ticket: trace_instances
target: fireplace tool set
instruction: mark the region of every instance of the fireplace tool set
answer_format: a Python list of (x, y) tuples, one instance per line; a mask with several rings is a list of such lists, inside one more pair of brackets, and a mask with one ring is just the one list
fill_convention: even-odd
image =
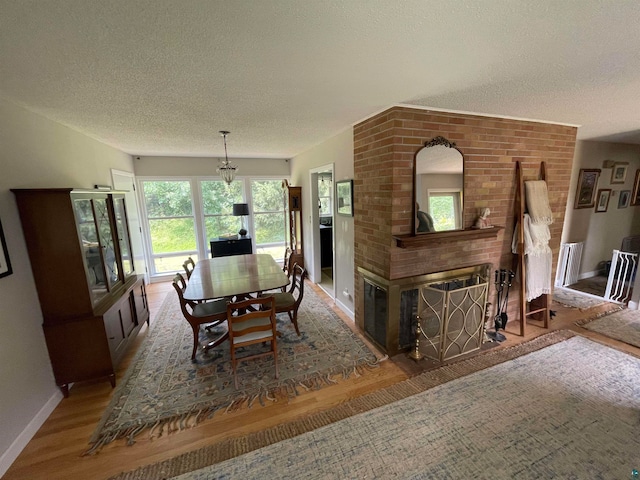
[(495, 270), (495, 286), (497, 299), (496, 314), (494, 318), (494, 331), (487, 331), (486, 334), (491, 340), (499, 342), (506, 340), (505, 336), (499, 332), (500, 329), (504, 330), (506, 326), (508, 319), (507, 311), (508, 307), (508, 303), (509, 291), (512, 285), (512, 281), (516, 274), (510, 270), (502, 269), (500, 270)]

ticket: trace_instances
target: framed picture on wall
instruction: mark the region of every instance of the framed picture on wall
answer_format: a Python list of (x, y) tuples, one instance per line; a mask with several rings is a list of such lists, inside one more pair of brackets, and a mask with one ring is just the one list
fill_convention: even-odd
[(580, 169), (574, 207), (575, 209), (582, 208), (593, 208), (595, 204), (595, 197), (598, 180), (601, 170), (599, 169)]
[(597, 196), (597, 202), (595, 212), (606, 212), (608, 208), (608, 205), (611, 194), (611, 189), (599, 189)]
[(640, 169), (638, 169), (635, 176), (633, 192), (631, 198), (631, 205), (635, 206), (640, 205)]
[(0, 278), (7, 276), (12, 274), (12, 270), (5, 238), (3, 231), (1, 221), (0, 223)]
[(353, 180), (337, 181), (336, 184), (336, 193), (337, 213), (341, 215), (349, 216), (353, 216)]
[(618, 209), (625, 208), (629, 206), (630, 197), (631, 195), (631, 191), (629, 190), (622, 190), (619, 197), (618, 204)]
[(623, 184), (625, 181), (628, 167), (628, 163), (615, 163), (612, 170), (612, 174), (610, 184)]

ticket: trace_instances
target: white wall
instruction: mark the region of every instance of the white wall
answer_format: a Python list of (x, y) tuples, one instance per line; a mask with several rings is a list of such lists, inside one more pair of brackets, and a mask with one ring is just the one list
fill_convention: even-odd
[[(134, 157), (135, 176), (171, 176), (175, 177), (192, 176), (217, 176), (218, 158), (188, 157), (151, 156), (147, 157)], [(230, 159), (230, 163), (238, 167), (238, 176), (280, 176), (284, 179), (289, 177), (290, 171), (290, 162), (286, 159)]]
[[(640, 168), (640, 146), (588, 141), (577, 141), (562, 236), (562, 243), (585, 241), (580, 271), (581, 277), (588, 277), (596, 273), (599, 263), (611, 259), (613, 249), (620, 249), (622, 239), (627, 236), (640, 234), (640, 206), (632, 206), (622, 209), (617, 208), (621, 190), (629, 190), (633, 193), (633, 185), (637, 169)], [(595, 212), (595, 208), (574, 209), (575, 197), (580, 169), (601, 169), (597, 189), (611, 189), (612, 193), (607, 212)], [(625, 184), (610, 184), (612, 168), (603, 168), (604, 160), (612, 160), (616, 162), (629, 162)]]
[[(341, 180), (353, 179), (354, 174), (353, 159), (354, 146), (353, 141), (353, 128), (348, 129), (313, 148), (293, 158), (291, 168), (291, 185), (302, 186), (304, 222), (303, 227), (304, 245), (310, 245), (312, 228), (311, 221), (311, 215), (309, 175), (309, 170), (325, 165), (334, 163), (334, 183)], [(336, 269), (333, 277), (337, 304), (348, 314), (353, 317), (354, 307), (354, 228), (353, 218), (335, 214), (333, 220), (333, 230), (335, 238), (335, 247), (334, 252)], [(311, 259), (306, 257), (311, 253), (309, 249), (305, 247), (305, 263), (309, 263)], [(344, 294), (345, 290), (348, 296)]]
[(111, 185), (110, 168), (133, 172), (133, 165), (130, 156), (59, 124), (0, 99), (0, 205), (0, 215), (14, 274), (0, 279), (0, 422), (2, 429), (0, 436), (0, 477), (60, 399), (61, 395), (54, 381), (42, 328), (42, 317), (14, 196), (10, 188), (51, 187), (70, 187), (93, 188), (94, 184)]

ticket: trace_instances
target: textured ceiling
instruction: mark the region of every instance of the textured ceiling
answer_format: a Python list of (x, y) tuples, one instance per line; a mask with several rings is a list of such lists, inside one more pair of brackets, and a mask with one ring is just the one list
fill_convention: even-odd
[(138, 155), (220, 156), (224, 152), (219, 130), (231, 130), (228, 140), (229, 156), (287, 158), (307, 150), (353, 124), (396, 103), (580, 125), (578, 138), (640, 144), (640, 2), (629, 0), (467, 0), (234, 0), (0, 0), (0, 96), (128, 153)]

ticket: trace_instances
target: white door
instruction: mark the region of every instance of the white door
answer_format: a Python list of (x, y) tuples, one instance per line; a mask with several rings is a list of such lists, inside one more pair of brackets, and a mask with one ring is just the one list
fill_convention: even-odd
[(127, 210), (127, 216), (129, 223), (129, 229), (133, 253), (134, 267), (135, 271), (138, 275), (143, 274), (145, 277), (145, 282), (149, 284), (149, 275), (146, 267), (141, 226), (137, 196), (135, 188), (135, 177), (133, 173), (111, 169), (113, 189), (121, 191), (126, 191), (125, 199)]

